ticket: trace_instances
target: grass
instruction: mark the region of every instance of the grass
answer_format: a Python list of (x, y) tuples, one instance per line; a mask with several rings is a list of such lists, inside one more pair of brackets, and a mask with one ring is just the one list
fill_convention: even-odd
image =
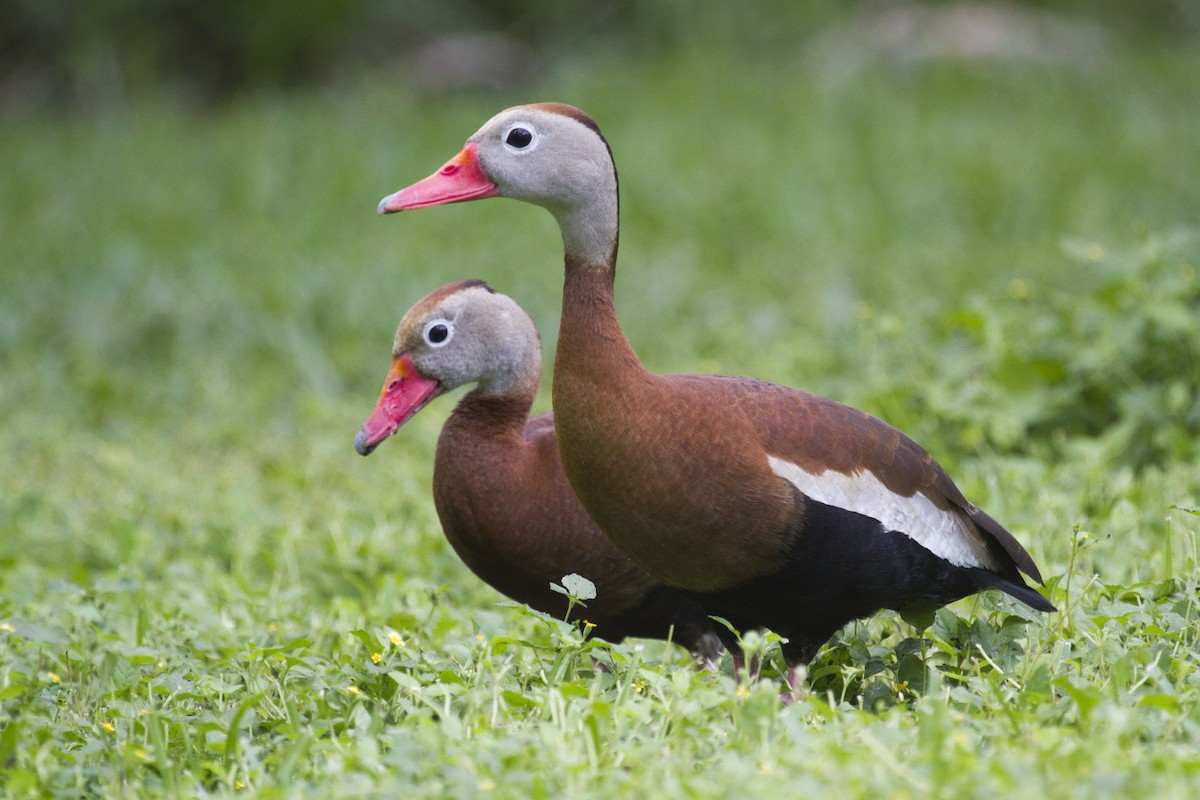
[[(1200, 415), (1199, 155), (1196, 54), (1166, 46), (1116, 50), (1089, 71), (1014, 63), (939, 62), (828, 77), (794, 52), (715, 51), (613, 63), (584, 52), (521, 90), (429, 95), (382, 80), (244, 102), (206, 114), (165, 96), (82, 117), (42, 113), (4, 119), (0, 132), (0, 482), (0, 789), (9, 796), (514, 797), (809, 795), (908, 797), (1188, 797), (1200, 790), (1197, 571)], [(482, 276), (530, 308), (552, 353), (561, 273), (558, 236), (548, 215), (515, 203), (470, 204), (380, 222), (372, 212), (377, 198), (432, 171), (494, 110), (544, 97), (578, 103), (600, 120), (621, 167), (624, 220), (618, 302), (629, 337), (654, 370), (746, 373), (828, 394), (884, 416), (930, 447), (970, 496), (1013, 529), (1041, 564), (1061, 613), (1044, 619), (991, 595), (954, 604), (923, 635), (890, 613), (846, 628), (812, 665), (808, 698), (783, 708), (770, 681), (739, 688), (730, 672), (698, 673), (665, 644), (593, 642), (573, 627), (508, 604), (465, 571), (441, 537), (428, 493), (434, 439), (450, 403), (429, 409), (371, 460), (355, 456), (351, 443), (386, 371), (393, 325), (411, 302), (450, 279)]]

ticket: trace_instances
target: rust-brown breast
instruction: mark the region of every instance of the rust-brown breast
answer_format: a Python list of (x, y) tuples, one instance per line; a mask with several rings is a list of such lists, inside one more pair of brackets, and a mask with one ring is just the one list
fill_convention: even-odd
[(434, 485), (435, 502), (448, 540), (468, 567), (500, 592), (546, 611), (564, 605), (562, 597), (549, 589), (549, 584), (574, 571), (597, 584), (598, 598), (589, 609), (597, 619), (619, 617), (636, 603), (655, 583), (606, 540), (579, 504), (559, 465), (552, 419), (547, 414), (531, 419), (524, 435), (504, 428), (492, 413), (465, 402), (448, 421), (439, 442)]

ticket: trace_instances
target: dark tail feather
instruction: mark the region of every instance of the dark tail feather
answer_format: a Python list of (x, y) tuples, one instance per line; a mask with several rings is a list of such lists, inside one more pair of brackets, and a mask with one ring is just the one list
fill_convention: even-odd
[(996, 588), (1017, 599), (1036, 610), (1048, 613), (1057, 611), (1056, 607), (1034, 589), (1020, 582), (1007, 579), (986, 570), (978, 570), (977, 577), (979, 588)]
[[(1039, 570), (1029, 554), (1013, 535), (995, 520), (979, 508), (972, 506), (967, 509), (967, 513), (978, 527), (992, 536), (995, 540), (1012, 559), (1020, 570), (1031, 577), (1039, 584), (1043, 583)], [(1023, 596), (1018, 598), (1024, 600)]]

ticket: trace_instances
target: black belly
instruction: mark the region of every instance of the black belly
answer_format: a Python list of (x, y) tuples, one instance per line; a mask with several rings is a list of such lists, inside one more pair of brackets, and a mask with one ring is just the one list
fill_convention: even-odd
[[(984, 589), (995, 576), (983, 569), (958, 567), (937, 556), (905, 534), (886, 530), (879, 521), (867, 516), (807, 499), (803, 525), (777, 571), (719, 591), (689, 593), (711, 614), (723, 617), (740, 631), (765, 627), (789, 639), (782, 649), (789, 664), (807, 663), (830, 637), (845, 624), (884, 608), (897, 609), (921, 600), (941, 605)], [(736, 645), (729, 635), (726, 646)]]

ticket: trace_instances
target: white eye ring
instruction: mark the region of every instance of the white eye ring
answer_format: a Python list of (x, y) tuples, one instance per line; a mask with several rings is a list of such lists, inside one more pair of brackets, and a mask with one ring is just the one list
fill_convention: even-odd
[(536, 148), (539, 138), (538, 130), (531, 124), (526, 122), (515, 122), (505, 130), (502, 140), (506, 149), (514, 153), (527, 153)]
[(454, 325), (452, 321), (442, 318), (432, 320), (425, 325), (422, 336), (424, 340), (430, 347), (439, 348), (445, 345), (452, 339), (454, 331)]

